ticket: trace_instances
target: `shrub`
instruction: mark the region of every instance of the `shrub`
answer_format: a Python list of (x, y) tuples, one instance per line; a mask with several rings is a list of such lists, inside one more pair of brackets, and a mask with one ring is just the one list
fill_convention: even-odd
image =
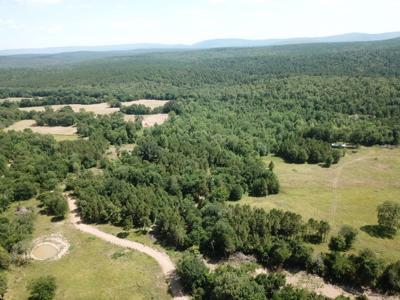
[(242, 198), (243, 192), (243, 188), (238, 184), (233, 186), (230, 192), (229, 199), (229, 200), (234, 201), (238, 201)]
[(40, 195), (38, 199), (42, 202), (47, 213), (52, 215), (56, 217), (57, 218), (64, 218), (68, 210), (68, 205), (64, 197), (61, 193), (57, 192), (50, 192)]
[(388, 201), (387, 201), (382, 204), (378, 206), (377, 210), (378, 216), (378, 224), (383, 227), (388, 229), (390, 231), (396, 232), (396, 230), (400, 228), (400, 204)]
[(51, 300), (54, 298), (57, 287), (55, 277), (51, 276), (43, 276), (31, 282), (30, 287), (29, 285), (30, 295), (29, 300)]
[(179, 261), (177, 265), (177, 272), (181, 279), (182, 283), (184, 287), (188, 292), (192, 292), (198, 288), (204, 287), (207, 283), (208, 269), (200, 258), (200, 257), (192, 253), (185, 253), (183, 257)]
[(251, 195), (257, 197), (261, 197), (266, 196), (268, 192), (268, 188), (266, 180), (262, 178), (259, 178), (254, 181), (251, 188)]
[(381, 278), (381, 285), (383, 289), (389, 292), (394, 293), (400, 293), (400, 261), (395, 262), (397, 263), (393, 263), (388, 266), (387, 267), (384, 272)]
[(275, 292), (277, 291), (286, 284), (286, 279), (284, 273), (275, 272), (274, 273), (266, 274), (259, 274), (255, 279), (256, 282), (263, 287), (268, 298), (272, 298)]

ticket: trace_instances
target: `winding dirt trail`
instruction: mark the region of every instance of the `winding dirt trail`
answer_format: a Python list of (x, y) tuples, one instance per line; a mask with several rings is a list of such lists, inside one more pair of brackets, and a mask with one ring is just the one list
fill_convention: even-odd
[(186, 300), (190, 299), (189, 297), (184, 295), (182, 287), (176, 275), (176, 267), (175, 265), (167, 254), (137, 242), (132, 241), (119, 238), (115, 236), (104, 232), (90, 225), (82, 223), (79, 212), (74, 199), (69, 194), (65, 194), (68, 204), (70, 212), (69, 220), (78, 230), (95, 236), (105, 241), (118, 246), (135, 250), (143, 253), (155, 259), (160, 266), (163, 273), (169, 282), (170, 291), (174, 299), (179, 300)]

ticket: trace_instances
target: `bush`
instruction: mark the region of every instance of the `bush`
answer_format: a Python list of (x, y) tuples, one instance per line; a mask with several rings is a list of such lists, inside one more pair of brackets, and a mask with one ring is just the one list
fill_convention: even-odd
[(182, 283), (185, 289), (190, 293), (194, 291), (195, 289), (203, 287), (207, 284), (208, 276), (208, 269), (203, 262), (200, 257), (192, 253), (185, 253), (183, 257), (179, 261), (177, 265), (177, 273), (180, 277)]
[(239, 185), (234, 185), (231, 190), (230, 192), (229, 199), (231, 201), (238, 201), (242, 198), (243, 192), (243, 188)]
[(22, 179), (15, 184), (14, 193), (14, 200), (18, 201), (27, 200), (28, 200), (36, 195), (37, 191), (36, 185), (28, 180), (28, 181)]
[(275, 292), (277, 292), (281, 287), (285, 286), (286, 282), (285, 274), (281, 273), (275, 272), (274, 273), (264, 274), (259, 274), (255, 279), (256, 282), (263, 287), (268, 298), (272, 298)]
[(249, 276), (245, 270), (233, 268), (233, 267), (228, 266), (226, 267), (219, 267), (216, 271), (214, 277), (214, 286), (211, 297), (203, 299), (228, 300), (228, 299), (235, 300), (266, 300), (265, 292), (262, 286), (257, 283), (254, 279)]
[(368, 249), (364, 249), (366, 250), (362, 250), (358, 256), (354, 258), (356, 268), (357, 278), (356, 276), (357, 281), (360, 286), (369, 286), (374, 287), (383, 272), (384, 266), (383, 260), (378, 258), (374, 252)]
[(352, 246), (358, 233), (356, 229), (355, 229), (350, 226), (344, 225), (341, 229), (338, 235), (336, 236), (331, 237), (331, 239), (329, 245), (329, 249), (333, 251), (345, 251), (349, 250)]
[(269, 256), (271, 260), (270, 262), (273, 266), (280, 267), (289, 259), (292, 253), (288, 243), (283, 240), (278, 240), (272, 247)]
[(397, 263), (393, 263), (388, 266), (385, 270), (382, 276), (380, 281), (382, 288), (386, 291), (392, 293), (400, 293), (400, 261), (395, 262)]
[(31, 282), (30, 287), (29, 285), (30, 295), (29, 300), (51, 300), (54, 298), (57, 287), (55, 277), (51, 276), (43, 276)]
[(378, 216), (378, 224), (383, 227), (388, 229), (388, 231), (391, 231), (396, 232), (396, 230), (400, 228), (400, 204), (388, 201), (387, 201), (382, 204), (378, 206), (377, 210)]
[(257, 197), (261, 197), (266, 196), (268, 192), (268, 188), (266, 180), (262, 178), (259, 178), (254, 181), (251, 187), (251, 191), (250, 192), (252, 196)]
[(355, 266), (353, 262), (350, 258), (345, 255), (338, 252), (334, 252), (332, 253), (328, 253), (324, 255), (325, 272), (325, 277), (336, 282), (348, 284), (354, 282)]
[(64, 197), (61, 193), (57, 192), (49, 192), (39, 196), (38, 198), (42, 203), (47, 213), (56, 217), (57, 218), (64, 218), (68, 210), (68, 205)]
[(141, 115), (146, 115), (151, 113), (151, 109), (148, 107), (142, 104), (133, 104), (129, 106), (122, 106), (120, 109), (121, 112), (126, 114)]

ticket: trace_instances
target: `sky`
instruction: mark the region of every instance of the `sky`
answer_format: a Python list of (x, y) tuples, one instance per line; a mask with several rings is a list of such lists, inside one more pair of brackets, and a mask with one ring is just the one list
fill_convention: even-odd
[(259, 39), (325, 36), (353, 32), (375, 33), (400, 31), (400, 0), (140, 0), (0, 0), (0, 49), (13, 49), (72, 46), (108, 45), (141, 43), (191, 44), (203, 40), (219, 38), (234, 38)]

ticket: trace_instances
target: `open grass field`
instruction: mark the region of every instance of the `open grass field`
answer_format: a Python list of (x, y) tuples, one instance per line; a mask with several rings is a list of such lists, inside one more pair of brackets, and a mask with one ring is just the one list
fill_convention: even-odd
[[(270, 196), (263, 198), (244, 197), (239, 203), (267, 209), (277, 208), (296, 212), (307, 218), (326, 219), (333, 228), (332, 233), (336, 233), (342, 224), (348, 224), (360, 230), (353, 252), (365, 248), (371, 248), (388, 261), (400, 260), (400, 233), (393, 239), (385, 239), (373, 237), (360, 229), (364, 226), (377, 224), (376, 207), (386, 200), (400, 202), (400, 148), (390, 149), (379, 147), (371, 148), (362, 148), (353, 153), (350, 149), (339, 163), (329, 168), (323, 168), (317, 165), (301, 164), (287, 164), (279, 158), (271, 156), (265, 158), (266, 164), (272, 160), (275, 164), (275, 171), (281, 183), (281, 194)], [(316, 246), (317, 250), (327, 250), (327, 245)]]
[(44, 134), (48, 134), (53, 135), (55, 139), (59, 141), (66, 140), (74, 140), (78, 138), (77, 132), (77, 128), (72, 126), (67, 127), (59, 126), (50, 127), (48, 126), (36, 126), (36, 120), (21, 120), (6, 128), (5, 131), (9, 131), (13, 130), (18, 131), (22, 131), (26, 129), (30, 129), (35, 133)]
[[(79, 231), (66, 221), (55, 223), (51, 222), (49, 217), (41, 215), (37, 218), (34, 238), (55, 233), (62, 234), (70, 244), (69, 253), (55, 261), (33, 261), (25, 267), (13, 267), (8, 276), (9, 284), (9, 290), (4, 299), (14, 300), (27, 299), (28, 295), (26, 287), (31, 280), (42, 275), (55, 275), (58, 285), (56, 299), (86, 299), (90, 300), (109, 299), (171, 299), (167, 292), (167, 286), (162, 273), (157, 263), (147, 256), (138, 252), (122, 249)], [(37, 201), (28, 201), (29, 205), (36, 205)], [(9, 210), (14, 211), (16, 205)]]

